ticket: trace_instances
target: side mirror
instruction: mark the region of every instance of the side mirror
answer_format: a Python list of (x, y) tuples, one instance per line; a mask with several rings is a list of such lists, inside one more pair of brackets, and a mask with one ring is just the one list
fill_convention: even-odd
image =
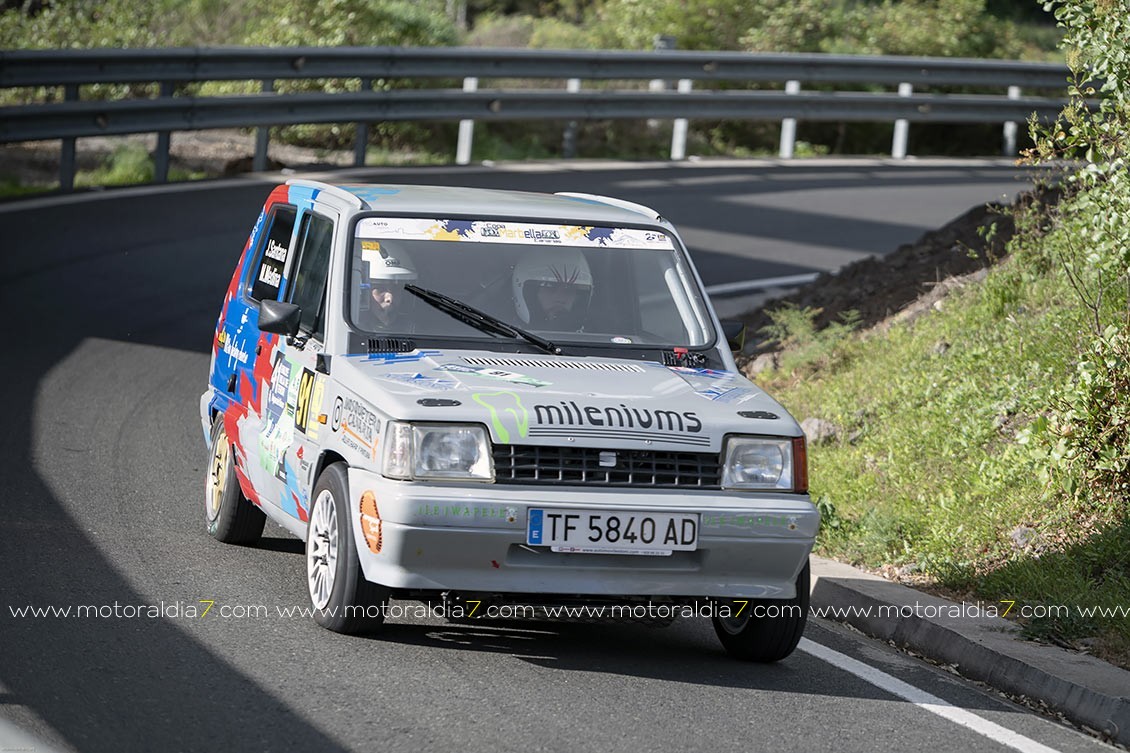
[(747, 326), (744, 322), (737, 320), (724, 320), (720, 322), (722, 327), (723, 333), (727, 340), (730, 348), (732, 352), (739, 353), (743, 351), (745, 346), (747, 330)]
[(301, 312), (300, 307), (292, 303), (264, 299), (260, 302), (259, 317), (259, 329), (263, 332), (284, 335), (288, 337), (293, 337), (298, 334)]

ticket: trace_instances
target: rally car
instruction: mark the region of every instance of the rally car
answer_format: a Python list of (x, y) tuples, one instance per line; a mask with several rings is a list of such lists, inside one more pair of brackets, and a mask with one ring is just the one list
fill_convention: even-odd
[(688, 253), (673, 226), (645, 206), (607, 197), (402, 185), (334, 185), (292, 179), (271, 191), (244, 248), (224, 299), (215, 331), (208, 386), (199, 403), (210, 460), (206, 475), (205, 522), (219, 541), (248, 544), (260, 539), (267, 516), (306, 542), (307, 583), (318, 623), (347, 634), (380, 628), (390, 597), (462, 606), (471, 617), (481, 604), (597, 604), (708, 614), (727, 652), (746, 660), (775, 661), (792, 653), (806, 624), (810, 554), (820, 518), (807, 493), (806, 444), (798, 424), (780, 405), (741, 375)]

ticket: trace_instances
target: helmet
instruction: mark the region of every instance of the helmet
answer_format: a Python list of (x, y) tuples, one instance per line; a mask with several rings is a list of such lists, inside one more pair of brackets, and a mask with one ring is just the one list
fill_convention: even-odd
[[(562, 330), (579, 328), (587, 311), (593, 285), (593, 278), (586, 260), (580, 249), (572, 248), (538, 249), (522, 258), (515, 267), (513, 273), (513, 294), (517, 313), (522, 322)], [(543, 288), (571, 291), (575, 296), (570, 307), (562, 311), (547, 313), (539, 301), (539, 291)]]
[(402, 283), (414, 281), (417, 277), (415, 266), (407, 252), (392, 249), (386, 242), (371, 240), (361, 240), (361, 256), (368, 266), (368, 277), (370, 281), (383, 280)]

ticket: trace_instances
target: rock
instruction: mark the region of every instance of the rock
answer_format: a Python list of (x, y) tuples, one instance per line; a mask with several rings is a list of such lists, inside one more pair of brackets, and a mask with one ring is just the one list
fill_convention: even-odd
[(811, 444), (816, 445), (824, 444), (833, 440), (838, 436), (839, 430), (836, 425), (823, 419), (812, 417), (808, 417), (802, 421), (800, 425), (808, 440)]
[(1038, 532), (1034, 529), (1023, 525), (1019, 525), (1008, 534), (1015, 548), (1022, 550), (1027, 550), (1039, 546), (1042, 542), (1042, 538)]
[(758, 355), (746, 368), (745, 372), (747, 376), (751, 377), (769, 369), (775, 369), (779, 366), (778, 352), (772, 351)]

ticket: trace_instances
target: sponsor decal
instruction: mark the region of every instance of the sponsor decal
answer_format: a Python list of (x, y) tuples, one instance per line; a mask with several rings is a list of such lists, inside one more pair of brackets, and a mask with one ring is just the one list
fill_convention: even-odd
[(704, 514), (701, 519), (701, 524), (705, 527), (713, 527), (732, 526), (750, 528), (784, 528), (788, 530), (798, 530), (798, 516), (766, 515), (710, 515)]
[(489, 393), (474, 393), (472, 399), (488, 409), (494, 434), (500, 442), (508, 444), (514, 439), (530, 436), (581, 436), (633, 440), (649, 440), (680, 444), (710, 445), (710, 437), (702, 436), (703, 424), (696, 412), (631, 407), (623, 403), (610, 406), (581, 405), (574, 401), (534, 404), (531, 411), (524, 406), (518, 394), (509, 390)]
[[(241, 346), (233, 342), (232, 338), (226, 336), (226, 332), (221, 332), (221, 350), (233, 360), (241, 365), (246, 365), (249, 360), (248, 353)], [(233, 365), (230, 361), (228, 365)]]
[(477, 375), (476, 376), (535, 387), (549, 386), (551, 383), (520, 374), (503, 370), (485, 367), (451, 363), (437, 366), (435, 370)]
[(669, 367), (671, 371), (685, 375), (711, 378), (716, 379), (731, 380), (737, 377), (735, 373), (722, 370), (716, 370), (703, 368), (681, 367)]
[(321, 418), (316, 418), (313, 422), (307, 421), (305, 432), (310, 440), (317, 440), (320, 430), (321, 425), (325, 423), (325, 416), (321, 412), (324, 396), (325, 381), (322, 379), (316, 379), (314, 383), (313, 391), (308, 408), (309, 414)]
[(722, 403), (742, 403), (754, 398), (758, 394), (755, 390), (741, 387), (727, 388), (719, 386), (697, 391), (695, 394), (712, 401)]
[(510, 391), (499, 391), (488, 393), (476, 393), (471, 396), (474, 401), (488, 409), (494, 434), (502, 443), (509, 444), (511, 440), (511, 428), (519, 439), (529, 435), (529, 415), (518, 394)]
[(379, 353), (369, 354), (363, 357), (369, 362), (376, 364), (383, 364), (406, 363), (417, 362), (426, 358), (442, 355), (440, 350), (421, 350), (413, 353)]
[(379, 421), (375, 413), (362, 402), (351, 397), (344, 397), (343, 402), (343, 416), (341, 424), (344, 429), (349, 431), (368, 444), (372, 445), (375, 431), (379, 428)]
[(360, 506), (360, 513), (361, 529), (370, 551), (374, 554), (380, 554), (383, 544), (383, 528), (375, 498), (374, 491), (366, 490), (361, 497)]
[(398, 372), (384, 375), (380, 377), (386, 380), (400, 383), (424, 390), (439, 391), (445, 391), (454, 389), (459, 385), (456, 381), (426, 376), (420, 373)]
[(343, 445), (367, 457), (374, 457), (376, 448), (376, 434), (380, 427), (380, 422), (375, 413), (363, 401), (347, 396), (338, 396), (335, 400), (332, 429), (339, 434), (339, 438)]
[(512, 506), (503, 507), (499, 505), (479, 505), (475, 506), (461, 505), (446, 505), (422, 504), (417, 507), (415, 514), (422, 517), (439, 518), (455, 518), (494, 519), (503, 520), (508, 523), (516, 523), (518, 519), (518, 509)]
[(294, 440), (295, 408), (298, 398), (300, 376), (290, 361), (286, 359), (282, 352), (276, 352), (267, 392), (263, 431), (259, 438), (261, 466), (282, 482), (288, 481), (284, 457)]
[(534, 404), (535, 425), (540, 426), (570, 426), (652, 430), (661, 432), (698, 433), (702, 431), (703, 423), (694, 411), (657, 410), (630, 407), (622, 403), (617, 406), (582, 406), (574, 401), (562, 401), (556, 404)]
[(674, 248), (671, 238), (663, 232), (623, 228), (492, 221), (472, 221), (414, 218), (366, 218), (357, 223), (356, 236), (364, 242), (372, 242), (378, 238), (404, 238), (461, 242), (497, 243), (502, 242), (524, 245), (565, 245), (590, 248), (615, 247), (634, 249), (661, 249), (670, 250)]
[(301, 433), (306, 433), (311, 404), (311, 399), (316, 379), (315, 373), (308, 369), (304, 368), (300, 380), (295, 408), (295, 426)]

